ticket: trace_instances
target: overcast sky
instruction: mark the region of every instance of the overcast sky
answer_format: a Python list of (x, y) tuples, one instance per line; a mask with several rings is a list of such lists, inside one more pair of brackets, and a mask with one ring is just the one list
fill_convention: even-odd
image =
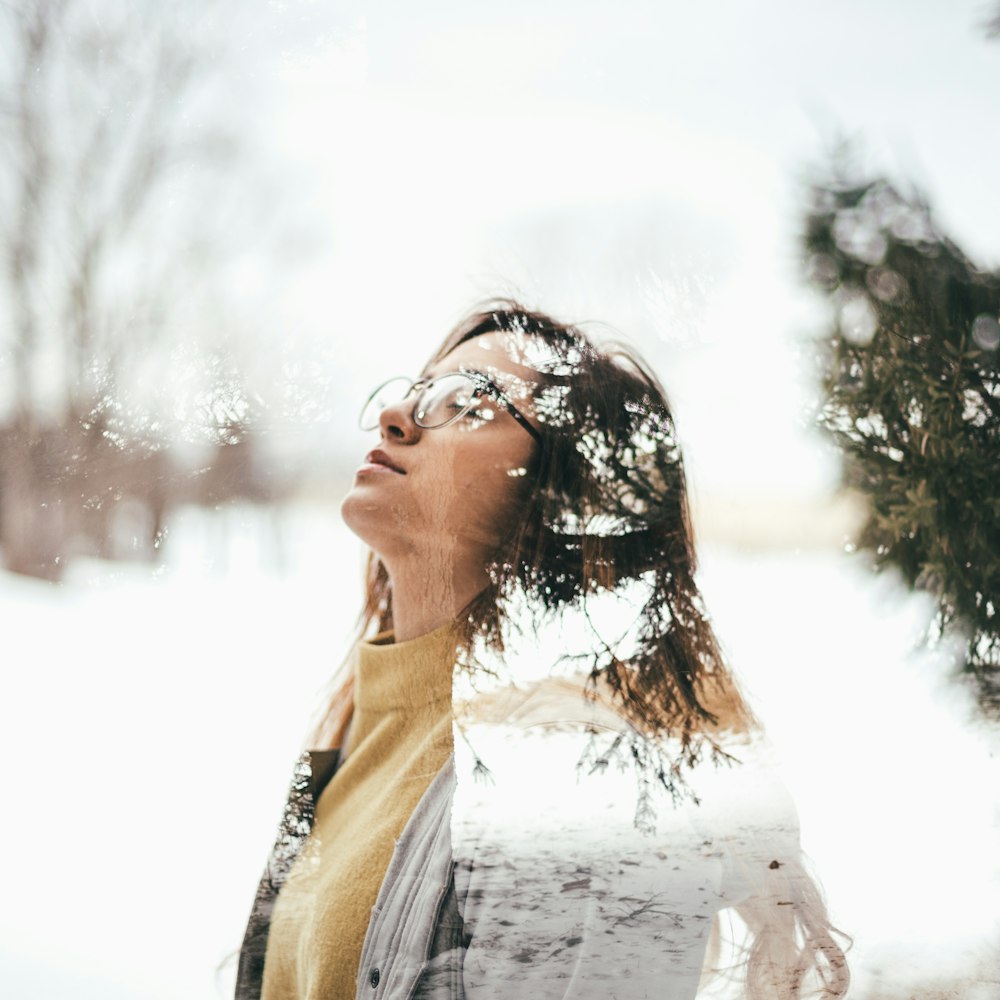
[(696, 491), (819, 497), (833, 484), (836, 469), (828, 451), (807, 429), (812, 400), (807, 334), (822, 324), (818, 302), (799, 285), (795, 255), (803, 175), (838, 135), (856, 135), (872, 168), (918, 183), (930, 196), (944, 227), (983, 265), (999, 261), (996, 104), (1000, 86), (1000, 44), (985, 39), (988, 5), (851, 1), (822, 7), (783, 0), (754, 5), (728, 0), (708, 5), (646, 0), (606, 3), (338, 3), (335, 8), (288, 0), (240, 29), (255, 114), (270, 147), (289, 167), (287, 195), (308, 222), (310, 250), (289, 273), (281, 307), (287, 330), (319, 347), (331, 372), (337, 403), (330, 447), (359, 454), (367, 439), (349, 428), (366, 387), (388, 375), (417, 370), (448, 326), (479, 297), (509, 290), (563, 317), (604, 321), (634, 341), (652, 358), (672, 395)]

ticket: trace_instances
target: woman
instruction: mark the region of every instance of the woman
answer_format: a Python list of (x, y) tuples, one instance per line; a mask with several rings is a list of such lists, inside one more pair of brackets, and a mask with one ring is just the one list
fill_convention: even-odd
[[(834, 997), (846, 992), (848, 973), (816, 889), (801, 867), (793, 818), (773, 806), (779, 795), (751, 751), (758, 728), (719, 652), (698, 591), (682, 464), (664, 391), (635, 355), (620, 347), (598, 347), (579, 330), (507, 300), (474, 312), (448, 336), (418, 380), (392, 379), (374, 392), (362, 413), (362, 427), (380, 432), (341, 508), (345, 522), (372, 548), (359, 638), (296, 773), (278, 840), (257, 895), (241, 954), (238, 998), (691, 996), (720, 977), (719, 910), (735, 910), (744, 929), (734, 958), (750, 996), (799, 996), (810, 980)], [(636, 791), (624, 793), (613, 764), (631, 767)]]

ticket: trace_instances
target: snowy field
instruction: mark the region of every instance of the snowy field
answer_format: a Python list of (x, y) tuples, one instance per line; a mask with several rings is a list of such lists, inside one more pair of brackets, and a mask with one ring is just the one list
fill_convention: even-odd
[[(0, 574), (4, 642), (0, 732), (4, 762), (2, 820), (6, 866), (0, 922), (0, 994), (7, 1000), (211, 1000), (231, 994), (235, 953), (308, 719), (325, 683), (346, 652), (360, 596), (361, 550), (331, 511), (304, 510), (267, 517), (251, 511), (185, 515), (172, 526), (165, 564), (158, 569), (80, 562), (61, 588)], [(957, 996), (986, 1000), (1000, 994), (1000, 764), (998, 731), (974, 723), (969, 692), (942, 681), (943, 654), (914, 653), (929, 607), (838, 551), (761, 552), (705, 549), (702, 583), (723, 641), (785, 761), (784, 778), (798, 805), (804, 845), (825, 887), (834, 920), (856, 940), (850, 956), (860, 999), (878, 984), (892, 997), (916, 983), (966, 979)]]

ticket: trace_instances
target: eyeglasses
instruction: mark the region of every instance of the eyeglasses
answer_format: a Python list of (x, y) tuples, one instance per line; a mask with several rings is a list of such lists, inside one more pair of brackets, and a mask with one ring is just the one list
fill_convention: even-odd
[(404, 400), (413, 392), (417, 391), (413, 414), (414, 424), (424, 429), (438, 429), (458, 420), (471, 410), (482, 396), (489, 396), (511, 415), (535, 440), (541, 443), (541, 435), (507, 397), (496, 383), (480, 372), (466, 371), (444, 373), (433, 378), (412, 380), (404, 376), (391, 378), (374, 390), (363, 407), (359, 422), (364, 431), (378, 428), (383, 410)]

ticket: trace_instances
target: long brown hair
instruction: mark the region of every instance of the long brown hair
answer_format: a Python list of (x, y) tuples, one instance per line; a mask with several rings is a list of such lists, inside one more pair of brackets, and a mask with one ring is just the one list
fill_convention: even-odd
[[(516, 525), (493, 556), (489, 584), (464, 610), (461, 621), (467, 647), (476, 639), (499, 651), (514, 596), (523, 597), (537, 621), (582, 603), (589, 595), (637, 584), (646, 596), (638, 617), (637, 641), (627, 657), (620, 656), (609, 642), (596, 647), (587, 665), (593, 693), (602, 689), (637, 731), (647, 738), (679, 740), (687, 755), (698, 753), (702, 739), (720, 726), (746, 732), (757, 725), (725, 664), (695, 581), (696, 564), (684, 469), (665, 390), (635, 351), (617, 342), (600, 348), (579, 329), (510, 300), (496, 300), (472, 312), (449, 333), (430, 362), (437, 362), (465, 341), (490, 333), (503, 332), (523, 363), (538, 372), (534, 411), (541, 429), (541, 442), (523, 480)], [(392, 628), (392, 587), (382, 562), (371, 553), (359, 629), (361, 636)]]

